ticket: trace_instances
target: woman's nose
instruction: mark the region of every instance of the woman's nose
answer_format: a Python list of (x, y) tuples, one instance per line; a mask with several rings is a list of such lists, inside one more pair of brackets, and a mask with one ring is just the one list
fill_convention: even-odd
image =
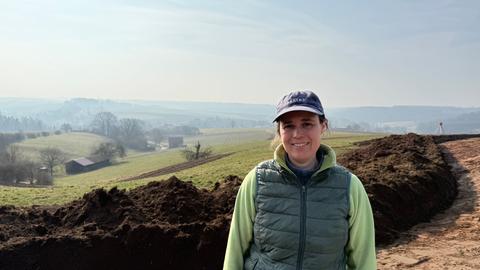
[(294, 128), (293, 133), (293, 137), (297, 137), (301, 136), (302, 132), (300, 128), (296, 127), (298, 128)]

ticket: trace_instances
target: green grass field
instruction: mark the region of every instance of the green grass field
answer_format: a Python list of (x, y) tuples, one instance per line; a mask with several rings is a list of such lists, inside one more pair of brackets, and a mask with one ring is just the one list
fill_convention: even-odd
[[(116, 186), (122, 189), (130, 189), (154, 180), (162, 180), (174, 175), (185, 181), (192, 181), (196, 186), (210, 188), (214, 183), (229, 175), (238, 175), (242, 177), (260, 161), (272, 158), (273, 152), (270, 142), (272, 131), (264, 129), (211, 129), (202, 131), (203, 135), (185, 138), (185, 143), (191, 145), (199, 140), (202, 145), (212, 147), (214, 153), (234, 153), (229, 156), (215, 161), (168, 175), (138, 180), (123, 182), (119, 182), (119, 179), (183, 162), (185, 161), (178, 149), (132, 155), (120, 160), (115, 165), (87, 173), (70, 176), (57, 177), (54, 181), (54, 186), (47, 188), (34, 188), (0, 187), (0, 205), (10, 204), (23, 206), (30, 205), (62, 204), (80, 197), (85, 193), (97, 188), (110, 188)], [(378, 134), (359, 134), (331, 132), (323, 137), (323, 143), (330, 145), (340, 154), (353, 147), (354, 142), (370, 139), (383, 136)]]
[(213, 129), (201, 129), (201, 135), (185, 137), (183, 142), (187, 145), (194, 145), (198, 140), (202, 144), (209, 146), (220, 145), (224, 145), (237, 144), (251, 141), (266, 140), (273, 137), (274, 133), (274, 129), (256, 129), (252, 128), (246, 129), (224, 129), (217, 128)]
[(87, 156), (91, 153), (92, 149), (101, 143), (110, 140), (105, 137), (89, 133), (83, 133), (73, 132), (71, 133), (65, 133), (58, 135), (52, 135), (44, 137), (38, 137), (34, 139), (29, 139), (16, 144), (22, 152), (22, 154), (31, 159), (35, 160), (39, 160), (39, 150), (49, 147), (53, 147), (58, 148), (64, 152), (69, 160), (70, 159)]

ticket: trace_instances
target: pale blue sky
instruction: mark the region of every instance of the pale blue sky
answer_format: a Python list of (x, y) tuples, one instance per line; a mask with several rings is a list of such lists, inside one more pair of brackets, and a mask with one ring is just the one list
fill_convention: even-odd
[(62, 98), (79, 97), (128, 99), (236, 102), (273, 104), (287, 91), (299, 89), (311, 89), (318, 93), (325, 105), (331, 107), (347, 106), (424, 105), (480, 106), (480, 1), (407, 0), (403, 1), (231, 1), (75, 0), (0, 0), (0, 96)]

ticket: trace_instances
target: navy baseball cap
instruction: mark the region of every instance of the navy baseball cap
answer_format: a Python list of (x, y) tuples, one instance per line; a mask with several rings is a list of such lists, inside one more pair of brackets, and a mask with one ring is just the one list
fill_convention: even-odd
[(317, 95), (311, 91), (294, 91), (284, 96), (278, 103), (276, 107), (276, 114), (275, 118), (273, 122), (278, 121), (279, 117), (286, 113), (293, 111), (306, 111), (314, 113), (321, 116), (324, 116), (324, 111), (321, 103)]

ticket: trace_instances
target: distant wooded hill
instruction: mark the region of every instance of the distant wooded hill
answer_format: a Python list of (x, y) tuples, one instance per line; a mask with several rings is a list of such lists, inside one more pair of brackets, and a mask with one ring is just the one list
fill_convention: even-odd
[(7, 132), (28, 131), (41, 131), (47, 129), (43, 122), (37, 119), (30, 117), (22, 117), (18, 118), (10, 116), (5, 116), (0, 113), (0, 131)]
[[(219, 128), (232, 127), (236, 128), (249, 127), (271, 127), (275, 109), (273, 105), (255, 104), (199, 102), (155, 101), (121, 101), (77, 98), (63, 101), (57, 100), (8, 98), (0, 98), (0, 113), (17, 118), (30, 117), (40, 120), (51, 129), (57, 129), (64, 123), (70, 123), (74, 129), (87, 128), (97, 113), (105, 111), (111, 112), (120, 118), (134, 118), (142, 120), (148, 125), (152, 127), (163, 125), (187, 125), (202, 128)], [(399, 133), (411, 132), (424, 133), (436, 133), (440, 121), (443, 124), (446, 133), (480, 133), (480, 107), (470, 108), (431, 106), (407, 106), (371, 107), (326, 108), (326, 113), (332, 128), (343, 128), (355, 131), (373, 131)]]

